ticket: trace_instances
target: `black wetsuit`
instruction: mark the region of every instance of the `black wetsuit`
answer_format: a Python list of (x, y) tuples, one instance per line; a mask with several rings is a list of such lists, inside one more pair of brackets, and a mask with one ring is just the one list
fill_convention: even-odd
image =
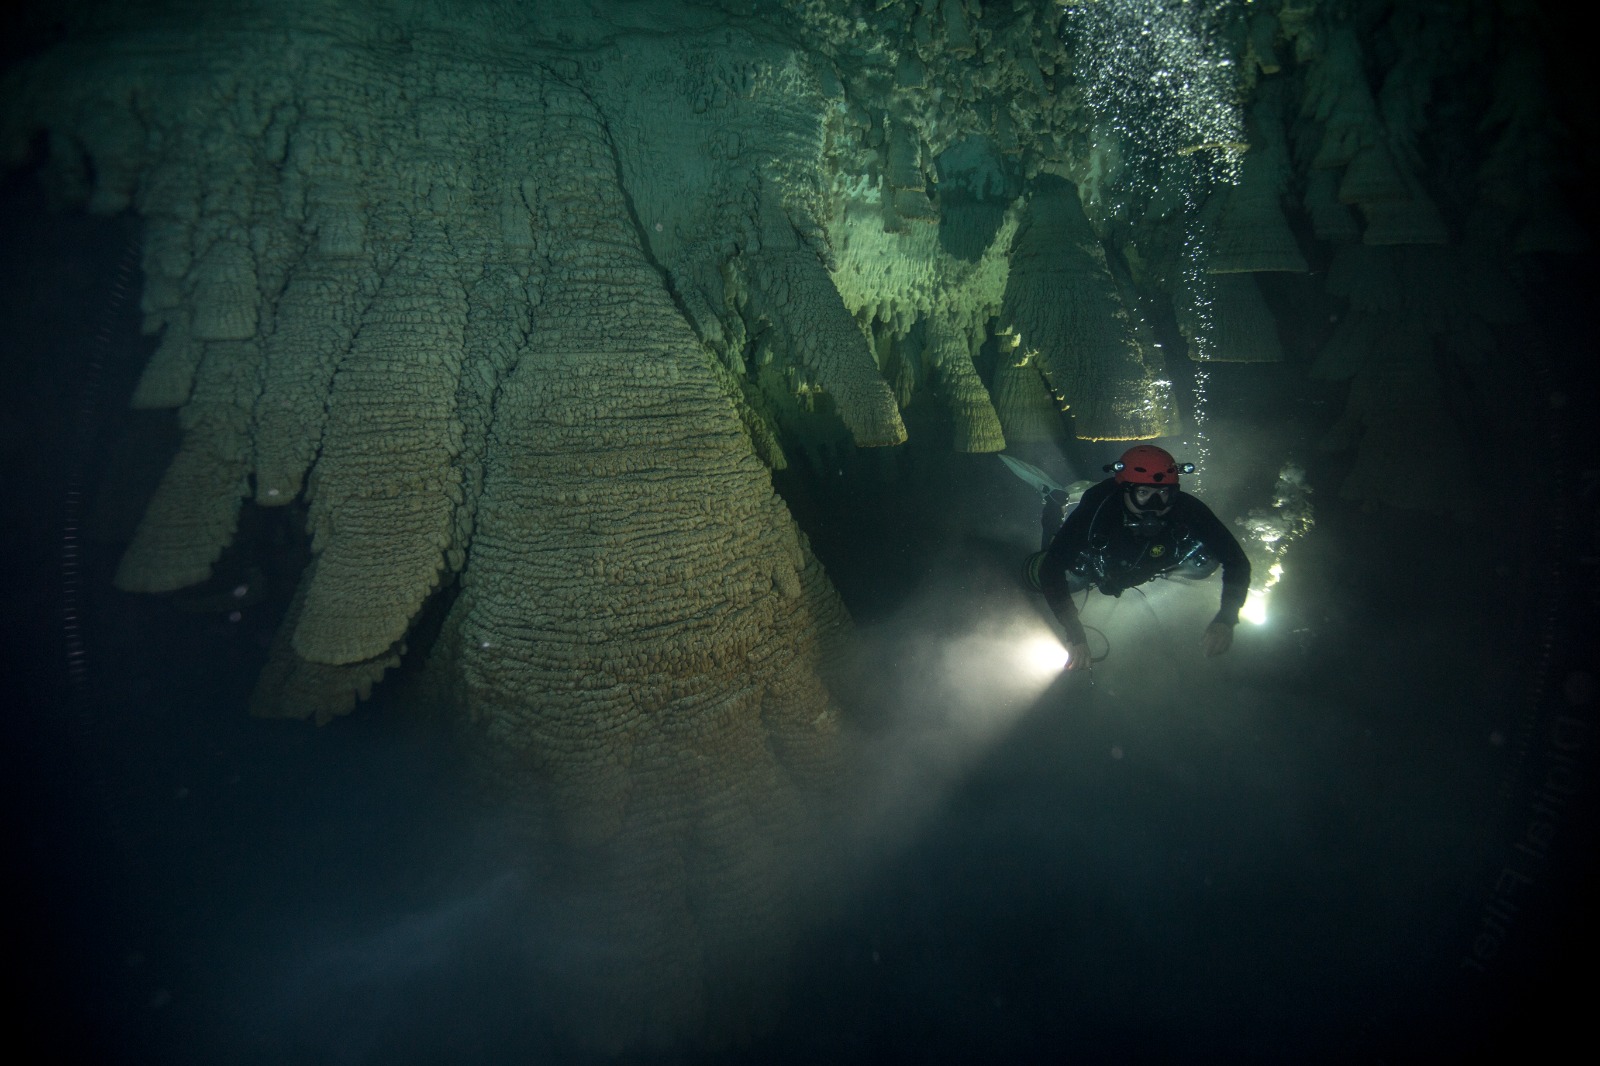
[(1040, 585), (1048, 603), (1074, 644), (1087, 642), (1071, 596), (1091, 584), (1110, 596), (1163, 575), (1205, 578), (1220, 565), (1223, 571), (1221, 608), (1215, 619), (1234, 625), (1248, 592), (1251, 565), (1236, 539), (1201, 500), (1179, 491), (1165, 515), (1141, 519), (1129, 511), (1123, 500), (1124, 488), (1111, 477), (1087, 490), (1049, 546), (1039, 571)]

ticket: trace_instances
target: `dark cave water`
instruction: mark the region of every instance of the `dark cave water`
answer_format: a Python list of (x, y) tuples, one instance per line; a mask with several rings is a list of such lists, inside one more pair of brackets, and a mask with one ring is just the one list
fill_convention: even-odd
[[(737, 1063), (1039, 1061), (1397, 1062), (1541, 1047), (1577, 1027), (1584, 989), (1555, 971), (1590, 958), (1594, 814), (1586, 620), (1591, 589), (1552, 570), (1545, 541), (1525, 530), (1347, 508), (1323, 491), (1315, 530), (1293, 549), (1270, 624), (1242, 629), (1230, 655), (1207, 663), (1193, 647), (1215, 603), (1215, 583), (1091, 601), (1084, 616), (1112, 645), (1094, 677), (1064, 676), (1036, 693), (989, 701), (958, 683), (1042, 605), (1018, 591), (1011, 568), (1036, 534), (1035, 500), (993, 457), (954, 456), (932, 447), (795, 475), (786, 489), (857, 618), (875, 672), (851, 698), (861, 722), (862, 824), (851, 828), (855, 874), (804, 938), (775, 1028), (737, 1050), (640, 1055), (638, 1060)], [(7, 394), (10, 585), (4, 619), (15, 703), (6, 724), (15, 889), (11, 935), (29, 987), (13, 1005), (20, 1032), (102, 1063), (580, 1061), (541, 1008), (538, 982), (590, 949), (541, 909), (541, 871), (511, 849), (440, 732), (395, 712), (397, 680), (353, 716), (326, 728), (248, 719), (246, 701), (287, 586), (238, 611), (184, 612), (179, 601), (111, 592), (115, 546), (87, 541), (81, 565), (84, 668), (72, 669), (63, 652), (60, 531), (76, 430), (86, 402), (110, 424), (145, 353), (127, 309), (110, 312), (112, 348), (94, 340), (130, 223), (42, 216), (8, 185), (4, 247), (52, 249), (48, 257), (4, 256), (13, 388)], [(1296, 450), (1315, 397), (1249, 397), (1220, 407), (1212, 430), (1215, 474), (1206, 497), (1226, 520), (1269, 488), (1247, 458)], [(1083, 444), (1062, 460), (1082, 477), (1106, 456)], [(1311, 469), (1320, 489), (1338, 470)]]

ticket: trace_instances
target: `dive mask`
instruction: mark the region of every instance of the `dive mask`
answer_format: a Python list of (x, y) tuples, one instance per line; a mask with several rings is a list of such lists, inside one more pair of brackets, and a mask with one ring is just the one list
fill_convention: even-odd
[(1140, 484), (1131, 484), (1126, 486), (1125, 491), (1131, 508), (1139, 514), (1163, 512), (1169, 508), (1177, 489), (1172, 486), (1159, 486)]

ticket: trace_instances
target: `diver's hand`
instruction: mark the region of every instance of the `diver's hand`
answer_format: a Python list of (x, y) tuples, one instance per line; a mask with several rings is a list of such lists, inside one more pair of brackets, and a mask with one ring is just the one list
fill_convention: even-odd
[(1091, 655), (1087, 644), (1078, 644), (1069, 642), (1065, 645), (1068, 657), (1064, 670), (1090, 670), (1092, 666)]
[(1209, 624), (1204, 633), (1201, 644), (1206, 657), (1214, 657), (1225, 653), (1231, 646), (1233, 635), (1233, 626), (1224, 621), (1214, 620)]

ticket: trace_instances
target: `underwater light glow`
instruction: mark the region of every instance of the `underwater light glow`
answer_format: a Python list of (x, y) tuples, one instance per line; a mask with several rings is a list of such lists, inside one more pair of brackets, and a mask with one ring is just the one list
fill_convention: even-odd
[(1067, 651), (1058, 636), (1043, 618), (1029, 611), (1004, 620), (990, 619), (982, 628), (943, 643), (939, 651), (938, 668), (923, 678), (934, 685), (952, 723), (977, 736), (991, 736), (996, 730), (1006, 728), (1059, 678), (1067, 661)]
[(1258, 626), (1265, 624), (1268, 618), (1267, 604), (1268, 592), (1264, 589), (1257, 589), (1251, 588), (1249, 592), (1245, 603), (1240, 610), (1240, 618)]
[(1269, 569), (1267, 579), (1263, 587), (1250, 589), (1245, 603), (1240, 611), (1240, 618), (1257, 625), (1265, 624), (1268, 618), (1267, 603), (1270, 591), (1284, 575), (1284, 569), (1281, 561), (1275, 561)]
[(1020, 659), (1023, 666), (1035, 674), (1050, 675), (1058, 673), (1066, 667), (1069, 661), (1069, 655), (1066, 648), (1054, 636), (1043, 635), (1028, 639), (1021, 649)]

